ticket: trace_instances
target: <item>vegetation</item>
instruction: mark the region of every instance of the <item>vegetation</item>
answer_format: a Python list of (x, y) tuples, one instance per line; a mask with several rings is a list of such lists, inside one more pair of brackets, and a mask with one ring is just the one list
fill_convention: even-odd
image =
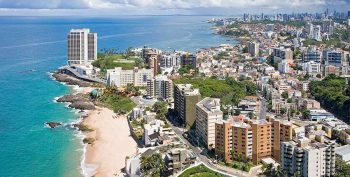
[(221, 102), (226, 105), (231, 104), (238, 104), (239, 100), (240, 100), (246, 96), (251, 95), (255, 95), (256, 93), (256, 86), (253, 82), (249, 81), (243, 81), (239, 82), (235, 80), (232, 78), (228, 78), (225, 80), (218, 80), (214, 78), (195, 78), (183, 77), (182, 79), (176, 80), (175, 81), (176, 84), (192, 84), (194, 88), (199, 88), (202, 97), (210, 97), (221, 98)]
[(224, 175), (214, 171), (210, 169), (203, 165), (198, 165), (200, 166), (193, 167), (186, 170), (181, 174), (180, 173), (179, 177), (224, 177)]
[(109, 108), (113, 110), (116, 113), (125, 114), (131, 111), (136, 105), (129, 97), (114, 93), (106, 92), (98, 98), (98, 102), (99, 101)]
[(288, 177), (288, 176), (287, 172), (282, 169), (280, 165), (276, 167), (273, 166), (273, 164), (264, 164), (262, 167), (262, 174), (261, 172), (260, 176), (273, 177)]
[(339, 38), (331, 38), (330, 40), (318, 41), (317, 41), (313, 39), (307, 39), (304, 41), (303, 42), (304, 46), (316, 45), (319, 46), (322, 44), (325, 44), (326, 46), (330, 46), (332, 45), (338, 47), (342, 47), (341, 40), (340, 42)]
[(212, 58), (216, 59), (214, 60), (220, 60), (225, 59), (229, 57), (229, 53), (227, 52), (220, 52)]
[(163, 101), (160, 101), (156, 102), (153, 106), (153, 110), (157, 113), (156, 115), (156, 119), (162, 120), (165, 121), (166, 115), (168, 111), (168, 106), (166, 102)]
[(336, 160), (335, 170), (335, 174), (334, 177), (346, 177), (350, 176), (350, 164), (348, 164), (339, 157), (337, 157)]
[(350, 88), (345, 79), (332, 74), (323, 79), (322, 81), (312, 81), (310, 84), (310, 91), (313, 96), (320, 102), (323, 107), (337, 115), (344, 118), (348, 121), (350, 120)]
[(76, 126), (80, 131), (85, 132), (90, 132), (94, 131), (94, 130), (90, 128), (86, 125), (82, 123), (78, 124)]
[(112, 69), (116, 67), (122, 67), (122, 69), (134, 69), (132, 68), (137, 67), (141, 68), (145, 66), (144, 65), (140, 58), (130, 56), (126, 54), (122, 54), (118, 53), (119, 54), (114, 53), (106, 52), (105, 53), (101, 53), (98, 55), (98, 59), (91, 64), (95, 67), (96, 67), (100, 68), (102, 72), (106, 72), (107, 69)]
[(188, 65), (187, 66), (181, 67), (178, 71), (179, 74), (182, 75), (186, 74), (190, 74), (190, 70), (194, 69), (192, 66)]
[(165, 171), (166, 167), (162, 157), (161, 154), (157, 153), (155, 154), (150, 155), (152, 156), (142, 156), (141, 159), (141, 168), (140, 166), (141, 171), (145, 177), (157, 177), (164, 176)]

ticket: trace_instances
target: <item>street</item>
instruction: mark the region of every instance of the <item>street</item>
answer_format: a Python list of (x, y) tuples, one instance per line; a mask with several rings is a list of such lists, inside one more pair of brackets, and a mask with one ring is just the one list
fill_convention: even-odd
[(236, 177), (244, 177), (251, 176), (249, 177), (257, 176), (257, 169), (250, 171), (253, 171), (252, 174), (239, 170), (224, 166), (220, 166), (212, 163), (211, 161), (200, 148), (197, 147), (192, 145), (183, 135), (183, 129), (175, 126), (171, 123), (173, 122), (168, 121), (169, 124), (177, 135), (178, 135), (183, 142), (188, 145), (189, 148), (194, 152), (201, 162), (209, 168), (213, 170), (224, 174), (229, 176)]

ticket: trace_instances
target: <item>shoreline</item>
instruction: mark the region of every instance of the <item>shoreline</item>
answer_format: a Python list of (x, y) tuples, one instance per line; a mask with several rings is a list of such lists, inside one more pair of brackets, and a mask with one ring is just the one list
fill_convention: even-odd
[[(96, 177), (108, 177), (119, 176), (121, 177), (125, 175), (124, 170), (126, 157), (134, 155), (137, 151), (137, 144), (131, 136), (130, 133), (126, 115), (117, 115), (110, 109), (101, 107), (97, 107), (97, 109), (91, 111), (87, 117), (81, 122), (94, 130), (90, 132), (83, 132), (86, 138), (92, 138), (95, 140), (91, 145), (86, 143), (86, 147), (84, 167), (86, 169), (92, 169), (91, 174), (87, 174)], [(122, 144), (124, 146), (119, 146)]]
[[(55, 97), (53, 101), (56, 103), (63, 103), (66, 107), (71, 109), (77, 115), (77, 119), (67, 123), (72, 125), (83, 124), (94, 130), (90, 132), (84, 132), (78, 129), (74, 136), (79, 138), (82, 148), (82, 155), (80, 161), (80, 168), (82, 176), (87, 177), (95, 176), (96, 177), (106, 177), (125, 176), (124, 170), (126, 157), (131, 156), (137, 153), (137, 142), (132, 138), (126, 115), (117, 115), (111, 110), (107, 108), (95, 106), (95, 109), (91, 110), (82, 110), (69, 107), (70, 102), (58, 102), (57, 100), (67, 95), (86, 94), (94, 88), (92, 87), (84, 87), (77, 85), (70, 85), (70, 84), (59, 80), (55, 77), (53, 77), (51, 72), (50, 77), (52, 79), (65, 86), (69, 87), (71, 91), (65, 95)], [(93, 138), (94, 140), (93, 144), (89, 144), (82, 142), (87, 138)], [(119, 145), (123, 143), (123, 147)]]

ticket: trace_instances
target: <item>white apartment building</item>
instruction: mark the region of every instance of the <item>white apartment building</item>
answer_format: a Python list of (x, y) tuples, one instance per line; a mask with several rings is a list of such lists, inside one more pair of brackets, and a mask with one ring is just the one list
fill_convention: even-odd
[(304, 63), (302, 65), (303, 70), (307, 72), (307, 73), (312, 75), (315, 74), (321, 73), (321, 64), (319, 62), (311, 61), (310, 62)]
[(161, 56), (160, 61), (160, 66), (162, 73), (169, 72), (167, 73), (171, 73), (174, 70), (178, 70), (180, 68), (181, 64), (181, 53), (173, 53), (169, 54), (165, 54)]
[(166, 77), (168, 76), (166, 76), (162, 75), (158, 76), (153, 79), (147, 80), (147, 96), (154, 98), (165, 100), (171, 102), (173, 99), (173, 81)]
[(278, 65), (278, 71), (281, 73), (289, 73), (290, 72), (290, 68), (289, 64), (286, 60), (282, 60)]
[(148, 80), (152, 79), (153, 75), (153, 70), (151, 69), (140, 69), (136, 67), (132, 70), (122, 70), (121, 66), (116, 68), (107, 70), (106, 79), (107, 77), (107, 82), (108, 86), (115, 86), (120, 87), (127, 86), (127, 84), (134, 84), (134, 86), (147, 86), (147, 80)]
[(214, 98), (206, 97), (201, 101), (196, 104), (196, 111), (195, 115), (196, 121), (196, 136), (204, 143), (207, 148), (211, 147), (215, 148), (215, 123), (218, 121), (223, 120), (223, 113), (220, 109), (220, 99), (218, 98)]
[(73, 29), (68, 33), (67, 37), (68, 49), (68, 65), (83, 64), (88, 64), (97, 59), (97, 33), (90, 33), (90, 29)]
[(158, 137), (163, 133), (163, 121), (157, 120), (155, 120), (149, 123), (144, 125), (144, 136), (143, 138), (146, 146), (154, 146), (156, 142)]
[(281, 165), (282, 169), (286, 170), (289, 174), (294, 175), (292, 174), (298, 173), (302, 176), (307, 177), (329, 177), (335, 174), (335, 144), (331, 141), (323, 143), (316, 142), (314, 143), (310, 143), (310, 140), (304, 137), (298, 140), (298, 143), (292, 141), (290, 142), (283, 142), (281, 146)]
[(249, 42), (248, 45), (248, 49), (250, 54), (254, 57), (259, 55), (259, 43), (255, 42)]

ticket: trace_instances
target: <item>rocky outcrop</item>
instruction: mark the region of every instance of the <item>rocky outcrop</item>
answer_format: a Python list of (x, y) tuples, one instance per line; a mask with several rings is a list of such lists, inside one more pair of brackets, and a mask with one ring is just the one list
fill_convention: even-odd
[(55, 128), (62, 125), (62, 123), (58, 122), (46, 122), (46, 126), (47, 125), (51, 128)]
[(79, 79), (73, 77), (66, 74), (61, 73), (57, 72), (52, 75), (57, 81), (67, 83), (65, 84), (72, 85), (77, 85), (81, 87), (87, 87), (93, 85), (89, 82), (83, 81)]
[(82, 110), (91, 110), (95, 109), (95, 107), (93, 103), (89, 102), (73, 102), (73, 103), (69, 105), (69, 107)]
[(67, 102), (72, 103), (69, 106), (69, 107), (81, 110), (91, 110), (95, 109), (95, 105), (83, 94), (77, 94), (73, 95), (66, 95), (58, 99), (57, 98), (57, 102)]

